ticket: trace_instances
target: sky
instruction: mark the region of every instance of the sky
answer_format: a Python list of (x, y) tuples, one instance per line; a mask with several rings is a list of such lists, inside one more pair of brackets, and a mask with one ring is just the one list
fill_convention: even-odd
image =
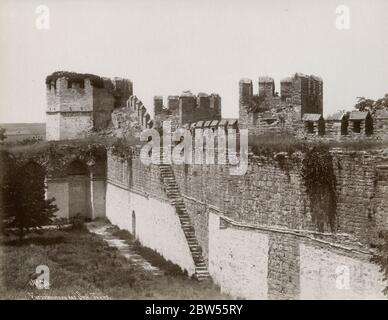
[[(388, 1), (384, 0), (266, 0), (109, 0), (72, 0), (0, 0), (0, 122), (44, 122), (46, 105), (45, 77), (54, 71), (62, 70), (96, 74), (101, 76), (130, 78), (134, 85), (134, 92), (148, 109), (153, 110), (153, 95), (176, 95), (184, 91), (218, 93), (222, 97), (222, 117), (238, 117), (238, 83), (241, 78), (252, 78), (256, 92), (258, 76), (265, 75), (274, 77), (277, 92), (281, 79), (299, 72), (320, 76), (324, 82), (324, 114), (329, 114), (341, 109), (352, 109), (359, 95), (377, 99), (388, 92)], [(339, 30), (336, 26), (336, 9), (340, 4), (349, 7), (350, 29)], [(35, 23), (40, 14), (35, 12), (38, 5), (44, 5), (49, 9), (50, 29), (38, 29)]]

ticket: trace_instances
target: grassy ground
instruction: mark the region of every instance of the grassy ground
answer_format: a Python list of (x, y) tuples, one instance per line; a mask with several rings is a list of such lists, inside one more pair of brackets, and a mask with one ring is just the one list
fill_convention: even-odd
[(139, 241), (134, 238), (127, 230), (122, 230), (115, 226), (111, 226), (109, 231), (116, 237), (126, 241), (126, 243), (133, 245), (133, 249), (144, 258), (154, 266), (158, 267), (159, 269), (163, 270), (166, 275), (182, 277), (188, 277), (187, 272), (183, 271), (179, 266), (175, 264), (170, 261), (166, 261), (159, 253), (149, 248), (142, 246)]
[[(157, 265), (167, 272), (162, 276), (155, 276), (132, 265), (113, 248), (109, 247), (103, 240), (85, 230), (70, 230), (66, 231), (54, 230), (49, 230), (40, 235), (32, 235), (21, 244), (16, 239), (2, 238), (0, 249), (0, 299), (29, 299), (34, 296), (63, 297), (93, 297), (121, 299), (225, 299), (230, 297), (221, 294), (216, 286), (210, 283), (201, 283), (190, 279), (156, 254), (151, 251), (144, 249)], [(39, 290), (29, 285), (30, 274), (34, 272), (37, 265), (48, 265), (50, 272), (50, 290)]]

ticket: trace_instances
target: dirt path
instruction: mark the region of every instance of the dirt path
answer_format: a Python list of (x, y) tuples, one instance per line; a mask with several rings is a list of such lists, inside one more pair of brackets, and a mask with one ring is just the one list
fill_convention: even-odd
[(158, 267), (154, 266), (135, 251), (134, 245), (129, 244), (124, 240), (122, 240), (112, 234), (109, 229), (112, 225), (107, 223), (99, 222), (93, 222), (87, 224), (88, 230), (93, 233), (100, 236), (103, 240), (107, 242), (110, 247), (114, 247), (118, 249), (119, 253), (122, 255), (134, 265), (147, 271), (151, 273), (156, 276), (159, 276), (165, 274)]

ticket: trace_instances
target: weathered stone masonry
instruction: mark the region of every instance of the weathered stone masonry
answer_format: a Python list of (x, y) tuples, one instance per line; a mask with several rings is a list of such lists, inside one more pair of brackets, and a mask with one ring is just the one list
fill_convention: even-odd
[[(381, 290), (383, 284), (379, 276), (378, 267), (370, 263), (371, 248), (381, 228), (386, 228), (386, 212), (382, 215), (382, 203), (387, 197), (387, 190), (382, 187), (386, 182), (377, 176), (378, 167), (387, 161), (380, 153), (373, 155), (364, 152), (345, 153), (338, 151), (333, 154), (338, 184), (337, 230), (335, 234), (328, 230), (324, 233), (316, 232), (316, 225), (312, 222), (308, 199), (300, 172), (302, 154), (288, 160), (287, 171), (276, 160), (265, 157), (253, 157), (246, 176), (229, 176), (227, 168), (214, 165), (202, 166), (173, 165), (174, 173), (195, 229), (195, 234), (202, 249), (210, 274), (223, 290), (235, 296), (250, 298), (304, 298), (323, 297), (330, 297), (332, 291), (336, 297), (382, 297)], [(133, 189), (149, 199), (158, 199), (154, 204), (154, 212), (162, 212), (166, 202), (165, 195), (159, 184), (157, 166), (145, 167), (135, 155), (130, 165), (122, 167), (123, 176), (131, 176)], [(344, 264), (351, 269), (351, 282), (356, 287), (348, 290), (336, 289), (336, 269)], [(133, 227), (123, 223), (130, 220), (130, 208), (126, 207), (115, 211), (107, 210), (107, 216), (111, 221), (131, 231)], [(114, 195), (108, 192), (107, 203), (116, 202)], [(322, 282), (316, 281), (316, 272), (323, 278)], [(127, 218), (121, 217), (123, 211), (128, 213)], [(172, 258), (169, 254), (160, 250), (163, 255)], [(136, 218), (143, 213), (141, 209)], [(179, 241), (184, 242), (182, 236)]]
[[(303, 177), (303, 160), (306, 154), (296, 153), (290, 156), (250, 156), (247, 174), (240, 176), (230, 175), (228, 165), (197, 165), (145, 166), (140, 159), (138, 146), (128, 155), (121, 155), (111, 150), (105, 159), (90, 157), (90, 153), (76, 154), (66, 161), (62, 171), (49, 175), (48, 193), (57, 197), (61, 217), (73, 217), (80, 207), (90, 217), (105, 216), (114, 224), (129, 231), (144, 245), (150, 247), (198, 278), (205, 277), (208, 272), (221, 289), (235, 297), (259, 299), (337, 298), (383, 298), (381, 291), (385, 284), (377, 266), (369, 262), (379, 238), (379, 232), (388, 229), (388, 156), (382, 151), (361, 151), (353, 152), (336, 149), (331, 150), (332, 164), (335, 176), (336, 206), (333, 226), (327, 223), (317, 226), (315, 206), (311, 206), (311, 198)], [(95, 85), (86, 77), (83, 81), (74, 83), (63, 77), (48, 85), (48, 140), (73, 138), (91, 131), (101, 129), (116, 137), (138, 136), (141, 129), (157, 127), (164, 120), (171, 120), (173, 127), (184, 124), (192, 129), (197, 127), (248, 128), (251, 134), (285, 133), (304, 138), (336, 140), (386, 138), (386, 113), (373, 115), (355, 112), (345, 116), (336, 116), (323, 123), (322, 116), (322, 82), (318, 77), (297, 74), (281, 82), (280, 96), (275, 93), (274, 80), (268, 77), (260, 77), (258, 94), (253, 94), (252, 81), (240, 80), (240, 120), (220, 120), (220, 98), (216, 95), (193, 95), (187, 92), (179, 96), (169, 96), (166, 109), (160, 96), (155, 98), (155, 116), (153, 120), (141, 101), (132, 94), (132, 84), (126, 81), (105, 81), (103, 86)], [(338, 278), (342, 271), (349, 274), (349, 287), (338, 286)], [(322, 122), (326, 128), (319, 129)]]

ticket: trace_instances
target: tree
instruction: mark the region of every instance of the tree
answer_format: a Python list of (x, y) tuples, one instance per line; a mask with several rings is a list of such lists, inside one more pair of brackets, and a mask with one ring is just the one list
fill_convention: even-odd
[(44, 181), (45, 175), (43, 168), (36, 164), (31, 162), (26, 165), (19, 165), (15, 163), (9, 155), (3, 155), (2, 165), (7, 169), (3, 177), (3, 182), (1, 186), (2, 200), (0, 204), (3, 223), (3, 229), (6, 233), (11, 232), (17, 234), (20, 242), (27, 233), (39, 230), (42, 226), (50, 223), (54, 217), (54, 213), (58, 210), (57, 206), (54, 204), (55, 198), (49, 199), (45, 199), (45, 185)]
[(375, 101), (374, 108), (377, 109), (388, 109), (388, 94), (385, 94), (384, 97), (379, 99)]
[(1, 127), (0, 128), (0, 142), (2, 142), (7, 138), (6, 133), (5, 135), (6, 129)]
[(374, 100), (363, 97), (357, 97), (357, 102), (355, 106), (356, 109), (360, 111), (371, 111), (375, 102)]
[(387, 109), (388, 111), (388, 94), (385, 94), (384, 97), (377, 100), (376, 101), (368, 98), (363, 97), (359, 97), (357, 98), (357, 102), (355, 106), (356, 109), (360, 111), (369, 111), (373, 114), (378, 110)]

